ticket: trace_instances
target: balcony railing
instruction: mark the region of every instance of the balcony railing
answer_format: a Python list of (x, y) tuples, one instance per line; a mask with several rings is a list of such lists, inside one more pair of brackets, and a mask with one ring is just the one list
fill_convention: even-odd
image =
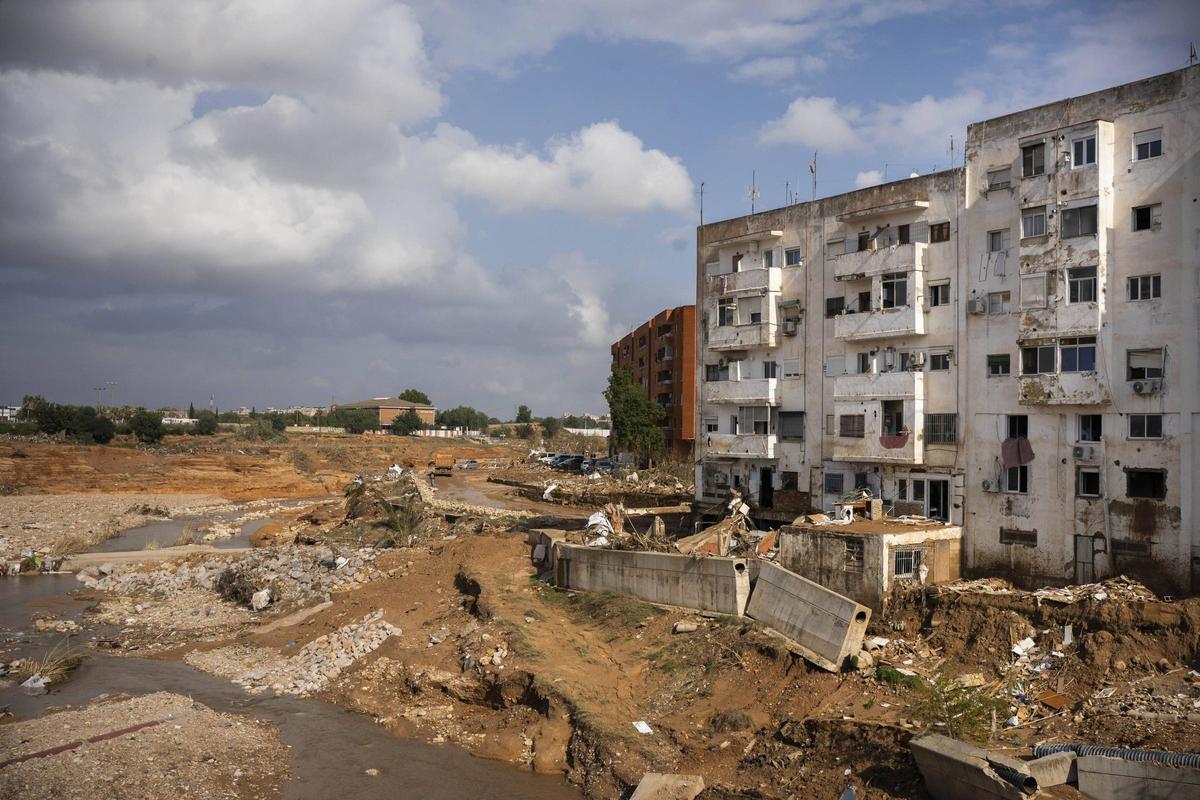
[(777, 379), (769, 378), (732, 381), (708, 381), (703, 384), (703, 399), (705, 403), (714, 404), (759, 405), (765, 404), (772, 405), (779, 403)]
[(836, 280), (844, 280), (861, 277), (869, 277), (877, 274), (893, 272), (906, 272), (925, 269), (926, 249), (928, 245), (924, 243), (912, 243), (900, 245), (887, 246), (874, 250), (866, 250), (839, 255), (834, 260), (834, 272)]
[(782, 276), (782, 271), (779, 266), (769, 268), (759, 268), (711, 276), (707, 278), (709, 291), (722, 295), (751, 292), (779, 292), (781, 288)]
[(774, 347), (778, 341), (777, 324), (762, 322), (743, 325), (727, 326), (713, 326), (709, 327), (707, 347), (713, 350), (732, 350), (745, 349), (753, 347)]
[(924, 397), (924, 372), (906, 370), (891, 372), (840, 376), (834, 379), (834, 401), (851, 401), (871, 399), (914, 399)]
[(1097, 372), (1073, 372), (1068, 373), (1025, 375), (1019, 377), (1019, 404), (1027, 405), (1104, 405), (1112, 401), (1107, 387), (1100, 381)]
[(775, 434), (722, 434), (710, 433), (704, 435), (707, 455), (744, 458), (776, 458), (777, 438)]
[(925, 317), (922, 309), (916, 306), (907, 306), (899, 308), (882, 309), (864, 313), (838, 315), (835, 319), (835, 338), (850, 341), (857, 341), (902, 336), (921, 335), (925, 334)]

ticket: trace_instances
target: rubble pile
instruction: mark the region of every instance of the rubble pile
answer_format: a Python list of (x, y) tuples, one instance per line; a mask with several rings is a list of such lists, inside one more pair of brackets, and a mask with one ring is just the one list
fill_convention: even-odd
[(682, 481), (665, 471), (656, 469), (640, 470), (621, 477), (605, 472), (585, 474), (556, 471), (541, 465), (526, 464), (495, 471), (487, 480), (517, 486), (528, 498), (569, 505), (592, 505), (609, 500), (640, 506), (663, 506), (689, 502), (694, 495), (694, 485)]
[(273, 649), (243, 645), (238, 645), (204, 652), (192, 651), (184, 658), (187, 663), (214, 674), (229, 678), (252, 693), (260, 693), (269, 689), (281, 694), (308, 695), (322, 690), (345, 670), (380, 647), (389, 637), (399, 635), (399, 629), (382, 619), (383, 612), (380, 608), (357, 621), (316, 639), (304, 646), (293, 657), (281, 656)]

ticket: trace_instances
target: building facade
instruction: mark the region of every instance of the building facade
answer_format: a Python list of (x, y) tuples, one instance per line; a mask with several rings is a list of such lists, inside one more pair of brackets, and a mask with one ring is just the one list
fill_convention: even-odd
[(629, 369), (635, 383), (643, 387), (647, 398), (660, 404), (665, 410), (664, 435), (668, 452), (680, 458), (692, 457), (695, 433), (696, 395), (696, 308), (693, 304), (664, 310), (613, 344), (611, 350), (613, 369)]
[(435, 406), (408, 402), (395, 397), (383, 397), (357, 402), (331, 405), (331, 410), (364, 410), (378, 413), (378, 424), (382, 427), (388, 427), (399, 417), (410, 411), (414, 412), (423, 424), (430, 425), (435, 424), (437, 410)]
[(964, 527), (963, 563), (966, 570), (1005, 574), (1024, 583), (1082, 582), (1118, 573), (1134, 574), (1165, 592), (1200, 585), (1200, 522), (1193, 499), (1200, 491), (1200, 315), (1200, 256), (1200, 66), (975, 124), (968, 129), (964, 167), (700, 227), (697, 245), (697, 500), (712, 504), (739, 488), (762, 523), (779, 524), (865, 486), (897, 513), (920, 514)]

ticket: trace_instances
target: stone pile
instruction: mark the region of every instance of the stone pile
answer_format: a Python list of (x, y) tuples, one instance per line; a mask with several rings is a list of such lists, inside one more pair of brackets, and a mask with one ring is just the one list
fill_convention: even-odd
[(307, 695), (321, 690), (357, 661), (378, 649), (389, 637), (399, 635), (400, 629), (383, 620), (381, 608), (355, 622), (314, 640), (289, 657), (281, 656), (272, 649), (240, 645), (205, 652), (193, 651), (184, 660), (193, 666), (227, 678), (256, 694), (270, 689), (279, 694)]

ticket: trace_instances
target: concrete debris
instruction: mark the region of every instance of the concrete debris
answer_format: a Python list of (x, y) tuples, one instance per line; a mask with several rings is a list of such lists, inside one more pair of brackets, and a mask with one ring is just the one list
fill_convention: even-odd
[(267, 589), (262, 589), (252, 595), (251, 604), (252, 611), (260, 611), (266, 608), (271, 602), (271, 592)]
[(683, 622), (675, 622), (672, 628), (672, 632), (676, 634), (697, 632), (699, 626), (695, 623)]
[(658, 773), (646, 773), (629, 800), (693, 800), (706, 788), (702, 776)]

